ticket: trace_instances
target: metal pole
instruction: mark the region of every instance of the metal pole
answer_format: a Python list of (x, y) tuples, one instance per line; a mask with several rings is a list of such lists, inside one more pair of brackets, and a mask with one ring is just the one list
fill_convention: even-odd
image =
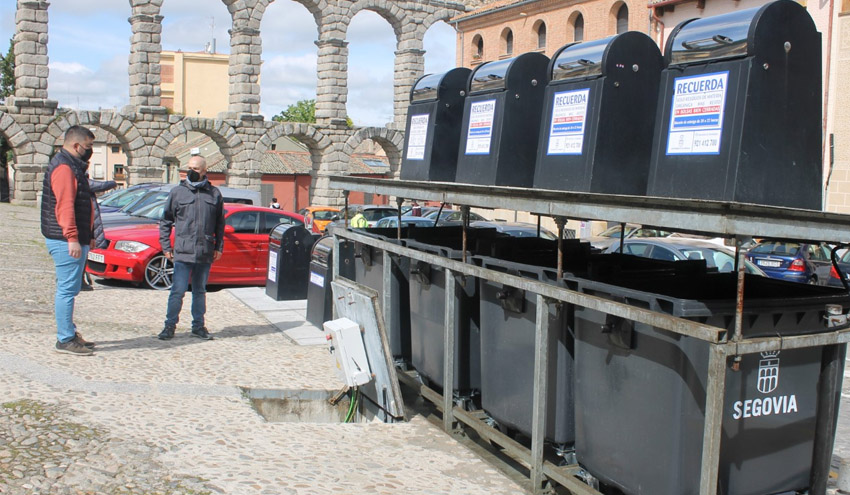
[(725, 344), (711, 344), (708, 367), (708, 380), (706, 392), (705, 417), (699, 495), (717, 495), (720, 451), (722, 432), (723, 407), (725, 392), (726, 368), (726, 353)]
[[(739, 343), (742, 338), (744, 295), (745, 274), (746, 274), (744, 257), (744, 253), (741, 247), (742, 241), (736, 237), (736, 255), (737, 275), (736, 308), (733, 332), (731, 340), (735, 343)], [(739, 371), (741, 359), (741, 355), (735, 355), (733, 359), (732, 370)]]
[(470, 210), (469, 206), (461, 206), (462, 220), (462, 262), (466, 263), (467, 259), (468, 231), (469, 217)]
[(455, 282), (454, 273), (448, 269), (444, 269), (445, 300), (444, 329), (444, 347), (443, 354), (444, 358), (443, 383), (443, 427), (446, 432), (451, 433), (454, 429), (455, 422), (453, 410), (455, 361), (455, 338), (456, 332), (455, 325), (456, 321), (455, 314), (456, 310), (455, 299)]
[(620, 240), (619, 245), (620, 243), (619, 251), (620, 253), (624, 253), (624, 249), (625, 231), (626, 224), (621, 222), (620, 227)]
[[(335, 233), (332, 234), (333, 244), (332, 267), (331, 266), (332, 280), (338, 280), (340, 269), (341, 247), (340, 237)], [(332, 316), (335, 320), (338, 316), (338, 315), (335, 303), (332, 303)]]
[(537, 237), (540, 237), (541, 229), (541, 215), (537, 215), (537, 234), (536, 232)]
[(811, 478), (811, 495), (825, 495), (831, 465), (839, 406), (841, 398), (843, 376), (846, 353), (846, 344), (832, 345), (823, 347), (818, 392), (818, 399)]
[(382, 284), (383, 290), (382, 297), (383, 313), (386, 327), (391, 334), (392, 332), (392, 261), (390, 253), (383, 249), (382, 256), (383, 267), (382, 276)]
[(348, 189), (343, 191), (344, 201), (344, 225), (346, 229), (349, 227), (349, 193)]
[(566, 222), (566, 218), (559, 216), (554, 218), (558, 229), (557, 252), (557, 279), (560, 280), (563, 276), (563, 240), (564, 226)]
[(544, 484), (546, 480), (543, 469), (543, 452), (545, 439), (548, 386), (548, 369), (549, 347), (551, 338), (549, 328), (549, 302), (544, 296), (537, 294), (536, 299), (536, 322), (533, 397), (531, 463), (531, 472), (532, 490), (535, 495), (543, 492)]
[(397, 206), (398, 215), (397, 236), (397, 240), (401, 240), (402, 221), (401, 218), (402, 217), (401, 210), (404, 199), (398, 196), (396, 200)]

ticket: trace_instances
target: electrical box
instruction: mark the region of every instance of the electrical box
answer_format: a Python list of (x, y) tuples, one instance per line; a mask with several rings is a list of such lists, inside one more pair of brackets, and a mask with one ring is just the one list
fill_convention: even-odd
[(347, 318), (341, 318), (336, 320), (328, 321), (323, 324), (324, 329), (327, 333), (327, 338), (330, 346), (329, 351), (334, 358), (337, 374), (344, 383), (350, 387), (363, 385), (371, 381), (372, 376), (367, 357), (361, 330), (359, 324)]

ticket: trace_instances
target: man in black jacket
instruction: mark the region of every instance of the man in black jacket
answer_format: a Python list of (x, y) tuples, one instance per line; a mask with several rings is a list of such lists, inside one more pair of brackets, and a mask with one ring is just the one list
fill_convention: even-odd
[[(207, 166), (204, 157), (194, 156), (188, 162), (186, 179), (170, 191), (160, 224), (160, 243), (165, 256), (173, 261), (174, 267), (164, 328), (157, 338), (165, 341), (173, 338), (181, 309), (184, 295), (191, 280), (192, 290), (192, 336), (207, 340), (212, 339), (205, 326), (204, 318), (206, 307), (205, 303), (206, 285), (212, 262), (219, 260), (223, 250), (224, 219), (223, 200), (220, 191), (209, 183), (206, 177)], [(175, 233), (173, 247), (171, 242), (172, 227)]]

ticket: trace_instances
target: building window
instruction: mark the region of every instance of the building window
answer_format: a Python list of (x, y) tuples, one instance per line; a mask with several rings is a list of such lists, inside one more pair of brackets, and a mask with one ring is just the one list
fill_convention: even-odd
[(473, 58), (479, 59), (483, 58), (484, 48), (484, 44), (483, 39), (480, 35), (476, 35), (473, 39)]
[(850, 0), (842, 0), (841, 7), (841, 13), (844, 14), (850, 13)]
[(513, 35), (511, 29), (505, 29), (502, 34), (503, 46), (503, 53), (510, 56), (513, 52)]
[(111, 152), (114, 153), (119, 153), (120, 149), (120, 147), (115, 145), (112, 145), (111, 148)]
[(120, 181), (121, 181), (125, 180), (125, 176), (124, 165), (122, 164), (115, 164), (113, 170), (113, 180)]
[(622, 4), (617, 12), (616, 23), (616, 34), (620, 34), (628, 31), (629, 27), (628, 26), (629, 21), (628, 16), (629, 16), (628, 9), (627, 5)]
[(584, 21), (582, 13), (578, 13), (575, 19), (573, 24), (574, 34), (574, 38), (573, 38), (575, 42), (580, 42), (584, 40)]
[(546, 34), (547, 36), (546, 26), (544, 22), (540, 21), (536, 31), (537, 33), (537, 48), (546, 48)]

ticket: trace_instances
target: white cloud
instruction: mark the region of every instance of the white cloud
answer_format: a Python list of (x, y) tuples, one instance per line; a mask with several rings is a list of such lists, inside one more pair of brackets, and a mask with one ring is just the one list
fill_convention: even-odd
[(264, 61), (261, 74), (261, 112), (268, 118), (278, 114), (288, 106), (302, 100), (316, 98), (316, 54), (304, 54), (293, 56), (286, 56), (280, 55)]
[(446, 23), (441, 21), (436, 23), (429, 28), (424, 37), (425, 61), (425, 73), (439, 73), (448, 71), (456, 66), (456, 58), (455, 54), (456, 46), (456, 33), (454, 29)]
[(72, 76), (80, 76), (82, 77), (91, 75), (94, 72), (89, 68), (79, 63), (75, 62), (68, 63), (64, 62), (52, 62), (48, 64), (51, 71), (57, 71)]
[(58, 100), (61, 107), (88, 110), (120, 108), (129, 103), (129, 80), (127, 72), (127, 60), (126, 55), (117, 55), (96, 68), (92, 69), (79, 63), (71, 63), (51, 62), (48, 83), (49, 98)]

